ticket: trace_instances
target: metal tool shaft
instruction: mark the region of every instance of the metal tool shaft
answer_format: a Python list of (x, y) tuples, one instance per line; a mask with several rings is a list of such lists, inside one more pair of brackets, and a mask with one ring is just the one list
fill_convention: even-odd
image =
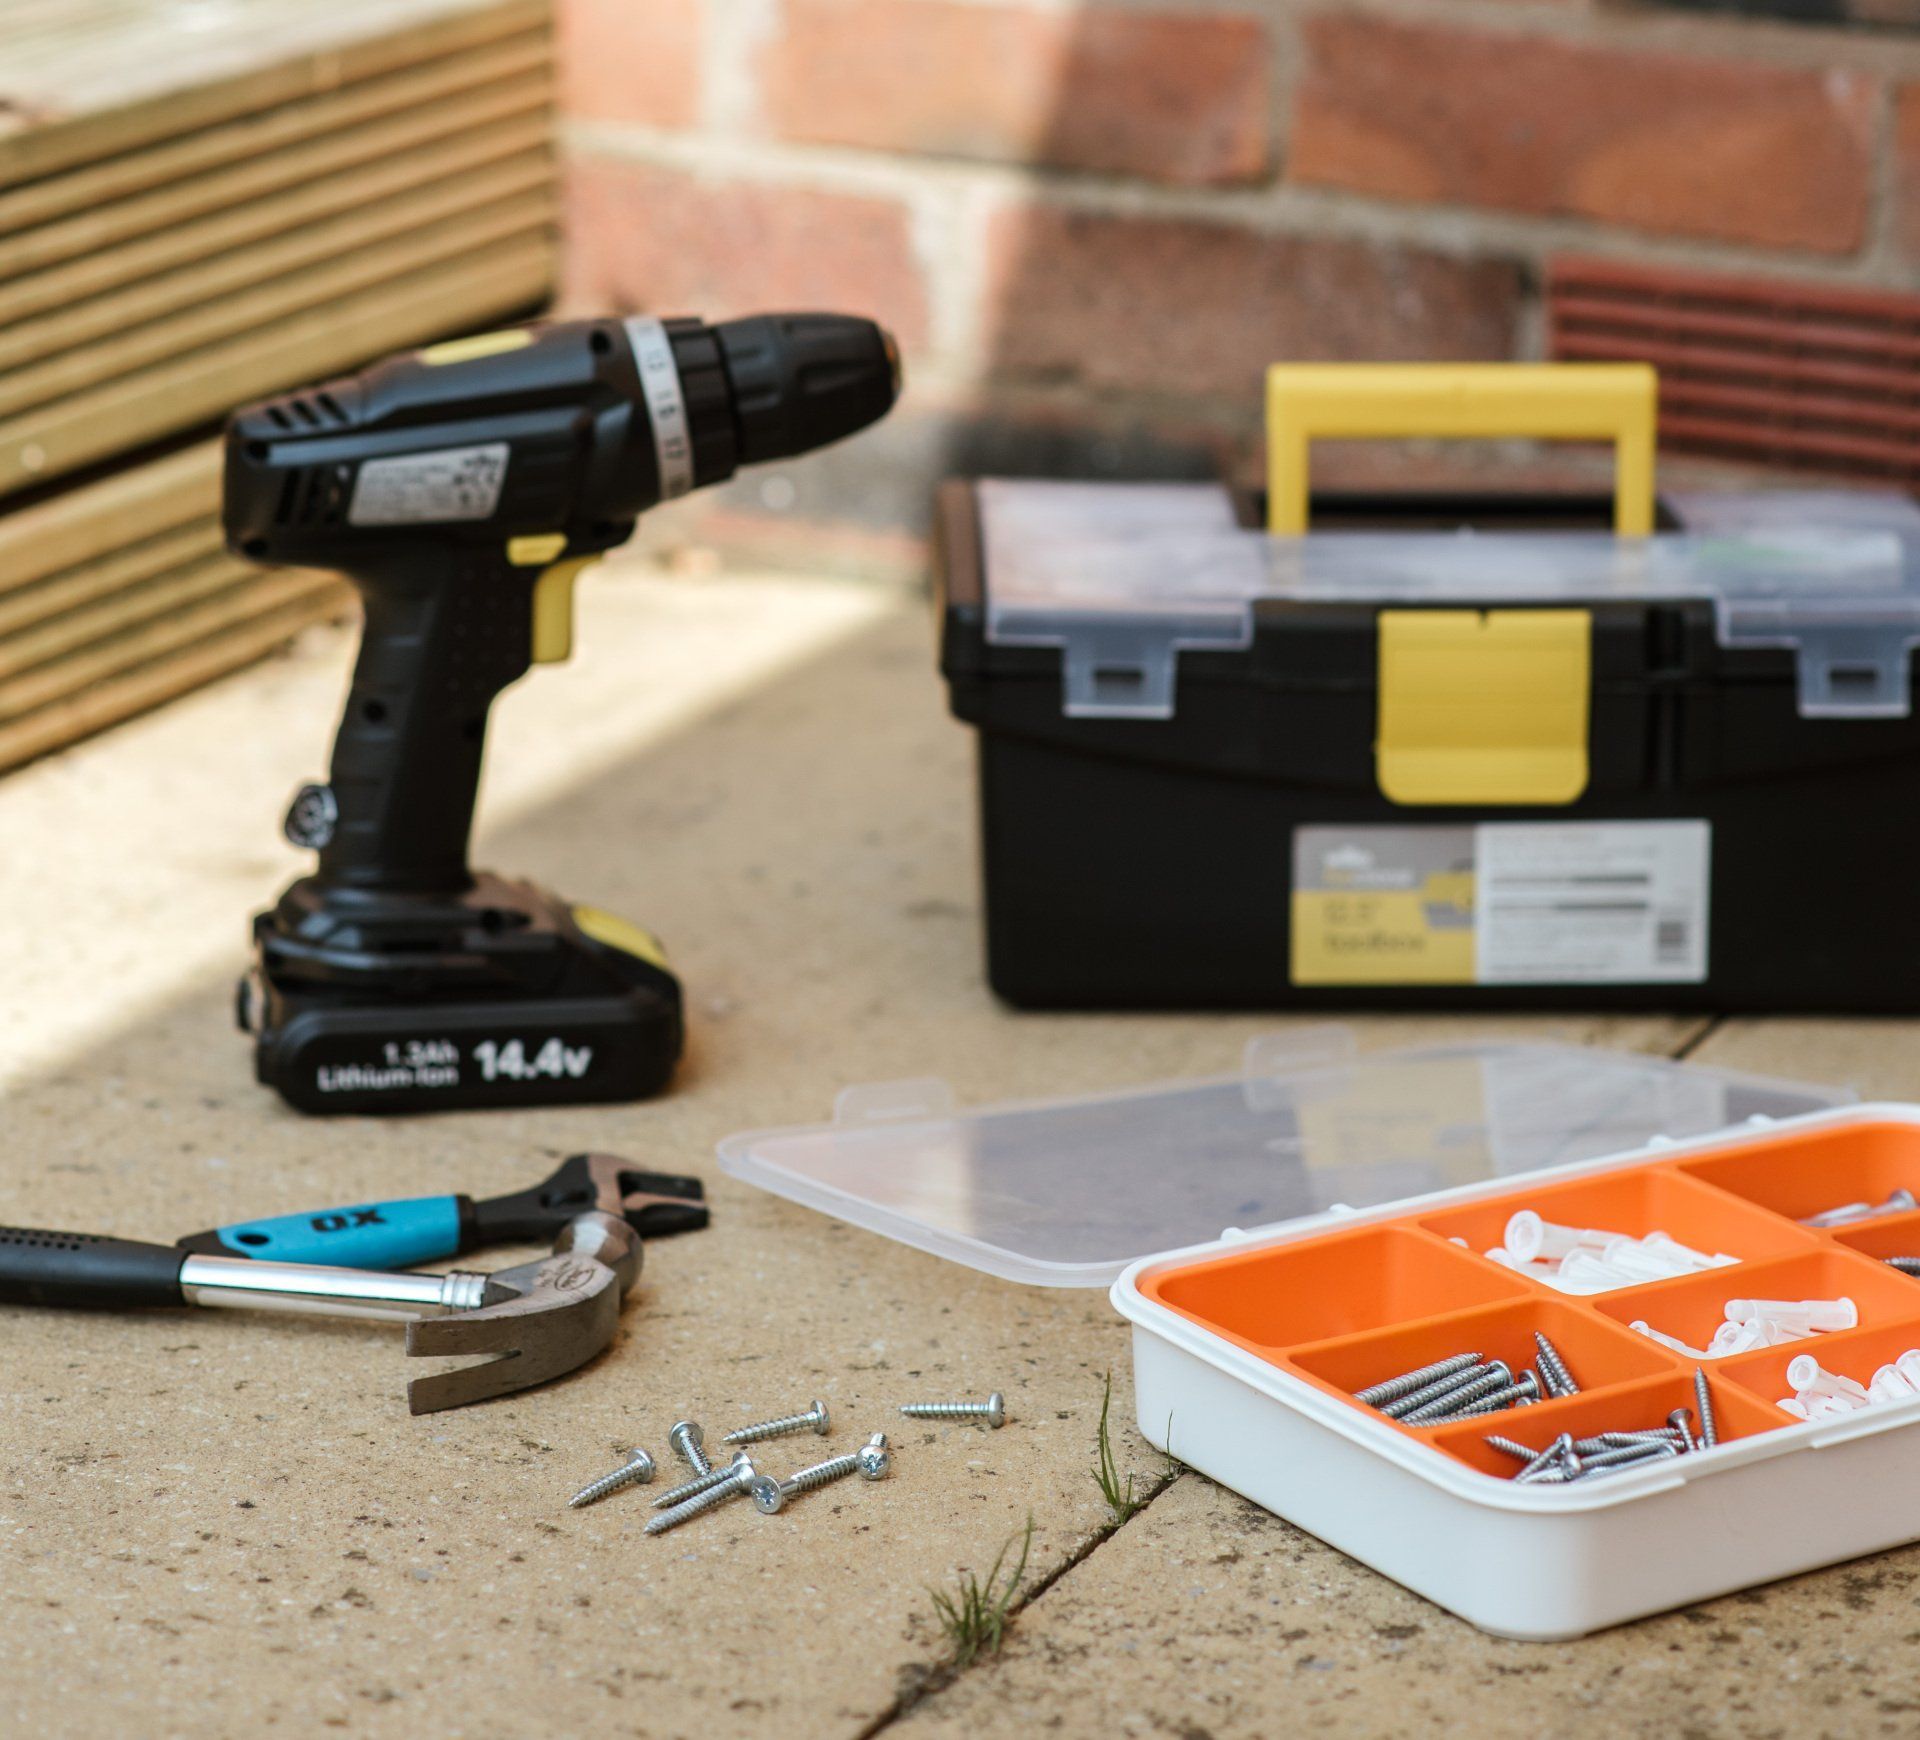
[(314, 1264), (264, 1263), (246, 1259), (193, 1255), (186, 1258), (179, 1275), (180, 1289), (188, 1303), (211, 1307), (261, 1309), (289, 1313), (407, 1321), (469, 1310), (513, 1296), (510, 1291), (491, 1287), (487, 1276), (463, 1270), (440, 1275), (355, 1270)]

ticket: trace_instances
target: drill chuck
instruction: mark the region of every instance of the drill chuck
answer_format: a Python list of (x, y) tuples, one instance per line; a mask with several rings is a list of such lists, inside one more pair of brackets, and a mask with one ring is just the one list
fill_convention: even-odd
[(732, 389), (741, 463), (756, 463), (794, 456), (833, 442), (876, 421), (892, 406), (900, 388), (900, 363), (892, 338), (872, 322), (825, 313), (750, 317), (724, 323), (712, 329), (720, 344)]

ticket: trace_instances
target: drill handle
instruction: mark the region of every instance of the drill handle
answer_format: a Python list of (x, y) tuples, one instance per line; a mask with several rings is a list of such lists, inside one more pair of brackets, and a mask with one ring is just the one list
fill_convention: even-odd
[(503, 551), (453, 545), (351, 573), (364, 602), (364, 631), (329, 776), (337, 816), (318, 863), (321, 879), (372, 890), (435, 893), (461, 892), (471, 884), (467, 853), (490, 705), (496, 694), (528, 670), (532, 657), (532, 607), (536, 571), (508, 563)]

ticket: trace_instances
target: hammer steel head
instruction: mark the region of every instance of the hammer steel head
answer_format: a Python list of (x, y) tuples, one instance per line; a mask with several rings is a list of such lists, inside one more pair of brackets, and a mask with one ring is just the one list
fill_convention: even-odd
[(422, 1357), (490, 1355), (478, 1363), (412, 1381), (407, 1391), (414, 1415), (460, 1406), (530, 1388), (578, 1368), (604, 1349), (616, 1333), (622, 1300), (639, 1273), (643, 1253), (639, 1238), (620, 1217), (596, 1211), (578, 1216), (562, 1230), (549, 1257), (490, 1275), (490, 1284), (511, 1294), (501, 1302), (436, 1318), (414, 1320), (407, 1325), (407, 1354)]

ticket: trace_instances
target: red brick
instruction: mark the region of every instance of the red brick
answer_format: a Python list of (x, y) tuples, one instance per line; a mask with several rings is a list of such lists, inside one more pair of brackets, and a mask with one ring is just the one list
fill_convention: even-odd
[(1895, 131), (1895, 173), (1896, 224), (1901, 245), (1909, 260), (1920, 261), (1920, 85), (1908, 85), (1899, 92)]
[(907, 209), (892, 199), (820, 191), (774, 183), (703, 176), (586, 153), (573, 157), (565, 178), (566, 276), (562, 297), (570, 307), (698, 314), (708, 319), (808, 307), (868, 315), (888, 326), (908, 350), (924, 347), (927, 328), (926, 297), (911, 243)]
[(1875, 81), (1865, 74), (1696, 58), (1406, 24), (1377, 17), (1322, 15), (1306, 21), (1307, 61), (1297, 95), (1288, 171), (1295, 180), (1400, 199), (1584, 216), (1648, 230), (1831, 253), (1853, 251), (1863, 241), (1868, 210)]
[(663, 128), (692, 126), (698, 115), (702, 34), (702, 0), (561, 0), (558, 23), (560, 103), (563, 113), (583, 119), (634, 123)]
[(1269, 168), (1269, 50), (1265, 28), (1253, 18), (1219, 14), (1039, 10), (1019, 4), (986, 5), (960, 0), (785, 0), (784, 29), (762, 58), (764, 99), (771, 124), (788, 138), (889, 150), (1118, 173), (1177, 183), (1204, 184), (1259, 179)]
[(996, 372), (1065, 379), (1096, 390), (1130, 389), (1239, 400), (1258, 418), (1262, 370), (1274, 360), (1444, 360), (1503, 359), (1512, 354), (1521, 283), (1518, 267), (1502, 261), (1463, 261), (1408, 247), (1336, 237), (1263, 235), (1228, 225), (1031, 207), (1009, 209), (994, 224), (990, 265), (991, 365)]

